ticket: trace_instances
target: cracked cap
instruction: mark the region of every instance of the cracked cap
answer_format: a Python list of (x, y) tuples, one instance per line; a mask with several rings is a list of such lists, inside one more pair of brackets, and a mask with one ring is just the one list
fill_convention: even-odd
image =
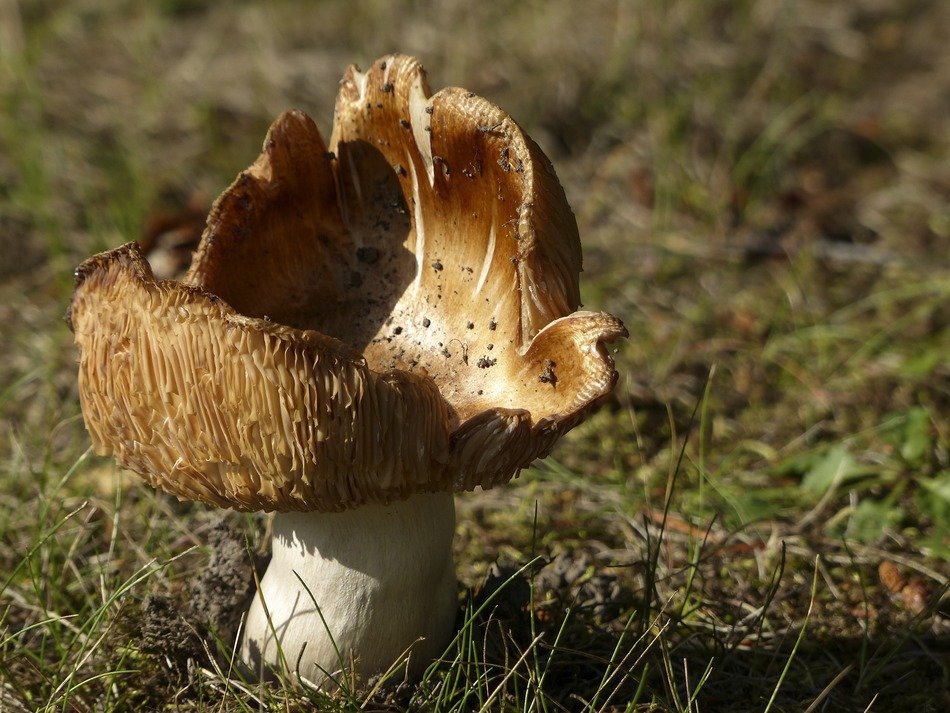
[(549, 161), (507, 114), (485, 100), (455, 87), (430, 95), (424, 71), (415, 59), (394, 54), (377, 61), (366, 73), (348, 68), (339, 93), (329, 151), (311, 119), (297, 110), (280, 115), (268, 133), (261, 156), (215, 202), (190, 271), (182, 282), (156, 280), (135, 243), (95, 256), (81, 264), (68, 317), (79, 348), (79, 383), (83, 415), (97, 453), (110, 455), (154, 485), (178, 496), (241, 510), (337, 510), (426, 492), (488, 488), (505, 482), (549, 449), (611, 391), (618, 377), (604, 343), (628, 335), (621, 322), (607, 313), (578, 312), (581, 253), (575, 220)]

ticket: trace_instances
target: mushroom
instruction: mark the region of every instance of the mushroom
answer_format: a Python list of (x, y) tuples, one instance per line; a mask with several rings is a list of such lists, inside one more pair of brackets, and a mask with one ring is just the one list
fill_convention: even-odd
[(605, 344), (628, 334), (620, 321), (609, 314), (579, 311), (580, 246), (575, 220), (549, 161), (508, 115), (484, 99), (454, 87), (432, 94), (417, 60), (394, 54), (379, 60), (365, 73), (351, 66), (341, 81), (329, 151), (310, 117), (296, 110), (282, 114), (269, 130), (261, 156), (215, 201), (191, 268), (181, 282), (157, 280), (134, 242), (90, 258), (80, 265), (68, 317), (79, 351), (79, 386), (83, 416), (96, 451), (178, 497), (242, 511), (273, 511), (273, 556), (245, 621), (241, 655), (261, 675), (282, 670), (322, 685), (340, 669), (370, 676), (407, 654), (412, 674), (443, 652), (451, 636), (458, 602), (453, 560), (454, 492), (502, 485), (539, 457), (609, 394), (618, 378)]

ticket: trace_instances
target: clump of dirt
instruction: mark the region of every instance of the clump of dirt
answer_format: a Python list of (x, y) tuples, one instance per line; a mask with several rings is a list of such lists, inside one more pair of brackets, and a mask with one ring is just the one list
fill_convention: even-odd
[[(531, 590), (528, 577), (531, 571), (521, 571), (515, 564), (506, 561), (493, 563), (483, 579), (475, 589), (472, 596), (471, 611), (477, 613), (473, 625), (476, 632), (475, 639), (484, 654), (486, 662), (504, 663), (518, 650), (523, 650), (531, 640)], [(465, 625), (464, 617), (467, 613), (464, 609), (460, 613), (459, 626)]]
[(617, 616), (621, 609), (629, 605), (633, 597), (618, 577), (601, 571), (601, 567), (590, 553), (579, 549), (572, 549), (560, 553), (537, 569), (521, 568), (509, 562), (494, 562), (474, 592), (472, 605), (474, 612), (482, 609), (475, 624), (482, 630), (486, 651), (503, 652), (510, 641), (526, 647), (531, 638), (531, 615), (543, 620), (549, 620), (568, 607), (583, 614), (593, 622), (608, 621)]
[(193, 583), (176, 594), (158, 593), (150, 595), (143, 604), (143, 616), (141, 624), (142, 649), (161, 658), (182, 676), (188, 671), (190, 662), (207, 660), (208, 652), (215, 652), (220, 641), (227, 650), (231, 648), (236, 638), (241, 621), (255, 592), (255, 571), (261, 574), (265, 564), (250, 551), (243, 534), (226, 515), (213, 524), (207, 538), (212, 552), (207, 564)]
[(535, 578), (536, 596), (540, 599), (548, 599), (570, 604), (574, 608), (591, 613), (596, 621), (608, 621), (618, 616), (622, 608), (629, 604), (632, 597), (617, 576), (599, 570), (591, 553), (580, 550), (569, 550), (559, 554), (540, 571)]

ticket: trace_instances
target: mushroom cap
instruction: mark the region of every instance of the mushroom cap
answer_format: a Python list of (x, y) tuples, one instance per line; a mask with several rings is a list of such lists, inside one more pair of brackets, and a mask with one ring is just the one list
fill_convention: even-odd
[(581, 253), (576, 223), (550, 162), (508, 115), (484, 99), (454, 87), (430, 95), (424, 71), (415, 59), (394, 54), (378, 61), (366, 72), (348, 68), (338, 96), (329, 151), (312, 120), (300, 111), (285, 112), (269, 129), (261, 156), (216, 200), (190, 270), (182, 281), (158, 281), (134, 242), (90, 258), (80, 265), (68, 317), (79, 349), (79, 384), (83, 415), (97, 453), (110, 455), (154, 485), (178, 496), (241, 510), (330, 511), (405, 498), (414, 493), (494, 487), (548, 452), (561, 435), (576, 425), (611, 391), (618, 377), (604, 343), (628, 335), (621, 322), (609, 314), (578, 311)]

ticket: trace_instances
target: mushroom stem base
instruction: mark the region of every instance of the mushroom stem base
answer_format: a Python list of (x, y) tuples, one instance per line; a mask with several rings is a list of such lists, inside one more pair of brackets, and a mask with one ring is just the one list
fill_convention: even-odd
[(290, 674), (323, 686), (354, 671), (361, 679), (385, 671), (408, 653), (410, 675), (419, 675), (426, 665), (442, 653), (452, 633), (457, 607), (457, 586), (451, 549), (456, 516), (451, 493), (417, 495), (386, 506), (368, 505), (341, 513), (277, 513), (273, 522), (273, 555), (247, 616), (241, 647), (243, 659), (260, 678)]

